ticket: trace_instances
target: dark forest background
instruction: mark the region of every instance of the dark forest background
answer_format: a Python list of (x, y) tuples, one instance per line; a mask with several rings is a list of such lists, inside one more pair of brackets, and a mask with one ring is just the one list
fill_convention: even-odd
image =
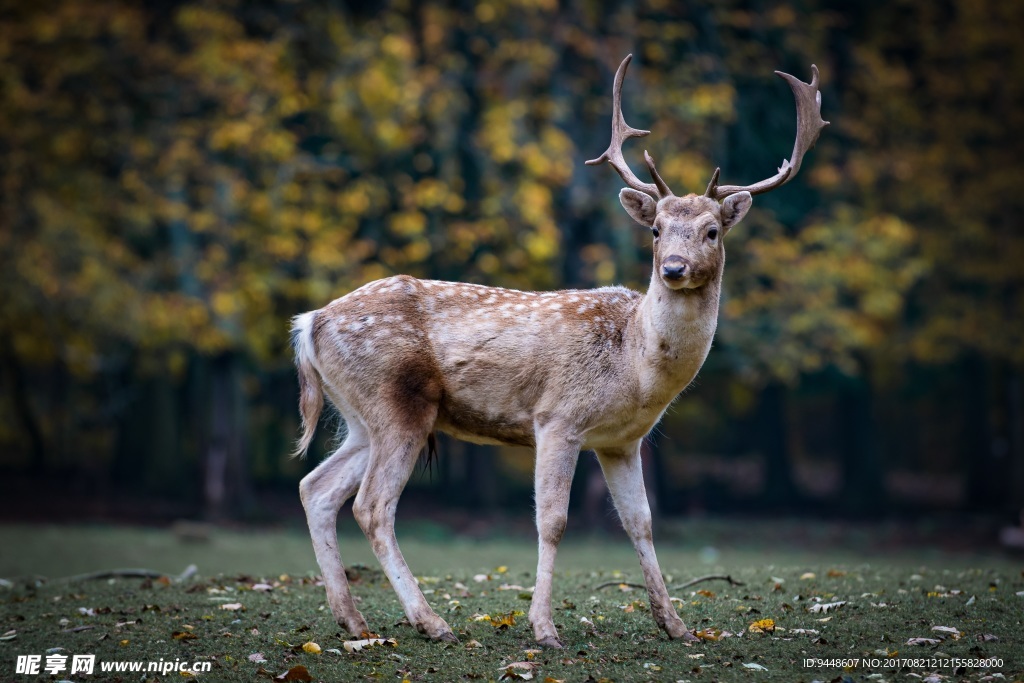
[[(392, 273), (542, 290), (619, 283), (643, 289), (650, 273), (650, 236), (620, 210), (618, 177), (607, 167), (586, 167), (608, 144), (612, 74), (625, 53), (635, 53), (622, 100), (628, 122), (653, 134), (627, 145), (626, 156), (639, 172), (645, 147), (676, 192), (702, 191), (717, 165), (728, 183), (749, 183), (772, 174), (791, 148), (796, 123), (791, 95), (775, 68), (809, 81), (812, 62), (821, 69), (823, 118), (831, 121), (794, 183), (764, 197), (730, 236), (719, 334), (703, 372), (665, 417), (650, 446), (650, 471), (660, 512), (777, 512), (870, 517), (964, 511), (1012, 521), (1024, 507), (1024, 172), (1024, 41), (1024, 4), (996, 0), (847, 2), (488, 0), (481, 2), (1, 1), (0, 10), (0, 508), (7, 519), (175, 516), (265, 521), (298, 506), (297, 482), (329, 446), (332, 428), (323, 426), (308, 461), (287, 459), (298, 430), (297, 391), (288, 343), (288, 318)], [(531, 512), (532, 454), (442, 441), (438, 466), (412, 480), (408, 499), (465, 512)], [(593, 464), (583, 458), (575, 504), (591, 499)]]

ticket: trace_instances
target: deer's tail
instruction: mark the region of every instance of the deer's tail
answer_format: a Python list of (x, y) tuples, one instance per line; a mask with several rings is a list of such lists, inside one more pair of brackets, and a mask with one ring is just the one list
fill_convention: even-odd
[(313, 328), (318, 311), (312, 311), (294, 317), (292, 321), (291, 334), (295, 363), (297, 368), (300, 391), (299, 406), (302, 424), (302, 432), (292, 457), (304, 457), (313, 438), (324, 403), (324, 398), (320, 374), (314, 363), (315, 353), (313, 342)]

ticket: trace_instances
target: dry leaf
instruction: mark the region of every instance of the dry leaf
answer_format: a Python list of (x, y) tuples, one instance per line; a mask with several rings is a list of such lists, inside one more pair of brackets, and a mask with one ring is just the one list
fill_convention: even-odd
[(0, 636), (0, 641), (9, 641), (14, 639), (18, 636), (16, 630), (9, 630), (2, 635), (4, 636)]
[(753, 633), (767, 633), (769, 634), (774, 633), (776, 627), (774, 620), (770, 618), (765, 618), (751, 623), (748, 630)]
[(270, 584), (262, 583), (255, 583), (251, 588), (251, 590), (259, 592), (267, 592), (272, 590), (274, 588)]
[(220, 604), (220, 609), (230, 611), (244, 611), (245, 607), (240, 603), (226, 603), (221, 605)]
[(754, 663), (743, 663), (742, 666), (748, 669), (760, 671), (767, 671), (768, 669), (760, 664)]
[(812, 580), (816, 578), (816, 574), (812, 572), (806, 572), (800, 576), (801, 581), (802, 580)]
[(942, 626), (934, 626), (930, 629), (934, 632), (937, 632), (949, 635), (955, 640), (959, 640), (964, 634), (957, 629), (952, 627)]
[(277, 681), (291, 682), (310, 683), (314, 680), (307, 668), (303, 665), (298, 665), (291, 668), (273, 679)]
[(320, 646), (316, 643), (311, 641), (302, 645), (302, 650), (307, 653), (314, 654), (321, 654), (322, 651)]
[(535, 669), (539, 666), (533, 662), (527, 661), (522, 661), (518, 662), (514, 662), (499, 668), (498, 670), (507, 670), (511, 668), (521, 669), (529, 671)]
[(189, 631), (176, 631), (172, 633), (172, 638), (176, 640), (185, 640), (196, 639), (199, 637), (193, 633)]
[(940, 639), (927, 638), (919, 637), (909, 638), (906, 644), (911, 645), (937, 645), (941, 643)]
[(807, 609), (811, 613), (825, 613), (831, 610), (839, 608), (848, 603), (845, 601), (838, 601), (830, 603), (818, 603)]
[(466, 643), (465, 648), (470, 649), (482, 648), (484, 646), (478, 641), (474, 639)]
[(715, 593), (708, 590), (702, 589), (696, 591), (696, 594), (701, 595), (708, 598), (712, 598), (717, 597)]
[(248, 660), (255, 663), (263, 663), (267, 661), (263, 653), (259, 652), (248, 655)]
[(719, 629), (710, 628), (703, 630), (699, 630), (695, 632), (696, 637), (702, 640), (715, 642), (722, 638), (722, 631)]
[(346, 651), (350, 653), (358, 652), (366, 648), (381, 645), (388, 645), (392, 647), (397, 647), (397, 640), (393, 638), (367, 638), (365, 639), (344, 641), (343, 646)]

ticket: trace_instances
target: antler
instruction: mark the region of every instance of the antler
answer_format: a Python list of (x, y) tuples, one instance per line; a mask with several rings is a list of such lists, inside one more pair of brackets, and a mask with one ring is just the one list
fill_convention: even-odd
[(646, 183), (639, 180), (628, 167), (622, 155), (622, 144), (628, 137), (640, 137), (648, 135), (650, 131), (631, 128), (624, 120), (621, 109), (621, 89), (625, 74), (633, 55), (629, 53), (619, 66), (614, 79), (613, 92), (612, 134), (610, 145), (600, 157), (584, 162), (588, 165), (597, 165), (607, 160), (629, 187), (647, 194), (656, 200), (671, 196), (672, 193), (657, 171), (653, 160), (645, 149), (644, 156), (654, 184)]
[(767, 192), (779, 187), (795, 177), (801, 165), (804, 154), (813, 147), (819, 136), (821, 131), (830, 122), (822, 120), (820, 115), (821, 95), (818, 89), (819, 75), (817, 67), (812, 64), (812, 79), (809, 84), (801, 81), (792, 75), (778, 71), (774, 72), (788, 82), (794, 94), (797, 112), (797, 134), (791, 158), (783, 162), (776, 175), (749, 186), (718, 185), (720, 169), (716, 169), (705, 193), (706, 196), (719, 200), (742, 191), (746, 191), (753, 195)]

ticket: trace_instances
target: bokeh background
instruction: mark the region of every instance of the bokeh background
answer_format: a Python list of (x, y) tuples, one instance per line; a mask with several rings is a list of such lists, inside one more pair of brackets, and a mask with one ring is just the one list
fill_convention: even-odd
[[(485, 0), (481, 2), (2, 0), (0, 18), (0, 519), (14, 523), (106, 521), (157, 525), (180, 519), (301, 526), (297, 483), (329, 447), (335, 429), (326, 420), (307, 461), (287, 458), (299, 425), (288, 335), (289, 317), (320, 306), (370, 280), (397, 274), (542, 290), (620, 283), (643, 289), (650, 274), (650, 236), (618, 207), (619, 180), (609, 167), (583, 166), (608, 146), (612, 74), (625, 53), (635, 53), (622, 98), (626, 119), (653, 135), (627, 144), (626, 156), (640, 175), (645, 147), (675, 192), (701, 192), (718, 165), (726, 183), (749, 183), (771, 175), (791, 149), (796, 120), (791, 95), (775, 68), (809, 81), (812, 62), (821, 69), (823, 117), (831, 122), (794, 182), (762, 198), (727, 240), (728, 261), (718, 337), (699, 379), (671, 408), (645, 453), (656, 511), (665, 518), (885, 520), (914, 525), (970, 522), (969, 543), (995, 544), (1000, 526), (1015, 525), (1024, 506), (1024, 142), (1024, 4), (997, 0), (891, 0), (880, 2)], [(413, 476), (399, 512), (465, 531), (498, 519), (530, 529), (532, 453), (442, 441), (437, 465)], [(573, 493), (573, 524), (614, 528), (592, 458), (583, 457)]]

